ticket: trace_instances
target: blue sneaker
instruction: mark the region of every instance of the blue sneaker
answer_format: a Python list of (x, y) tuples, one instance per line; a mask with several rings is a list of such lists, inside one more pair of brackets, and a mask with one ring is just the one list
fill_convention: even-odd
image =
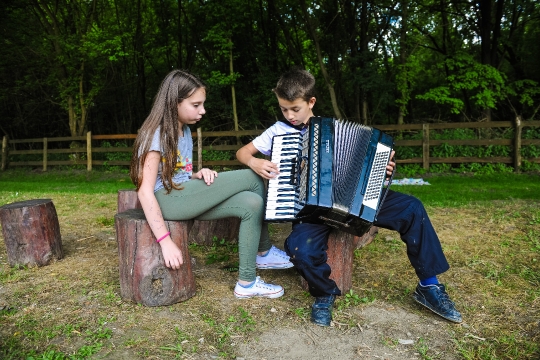
[(326, 295), (328, 296), (317, 297), (313, 305), (312, 306), (311, 321), (316, 324), (322, 326), (330, 326), (332, 319), (332, 310), (335, 299), (335, 295)]
[(415, 301), (429, 309), (438, 315), (450, 321), (461, 324), (462, 320), (461, 314), (455, 308), (455, 304), (450, 299), (443, 284), (439, 284), (424, 286), (418, 284), (414, 293), (412, 294)]

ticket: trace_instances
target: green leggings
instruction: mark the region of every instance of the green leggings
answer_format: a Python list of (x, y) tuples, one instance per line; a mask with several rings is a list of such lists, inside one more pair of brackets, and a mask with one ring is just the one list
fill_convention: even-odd
[(264, 184), (261, 178), (251, 170), (240, 170), (219, 173), (213, 184), (209, 186), (202, 180), (195, 179), (182, 183), (183, 190), (173, 190), (168, 194), (163, 190), (158, 190), (155, 194), (165, 220), (186, 220), (190, 219), (203, 220), (212, 220), (230, 217), (237, 217), (241, 219), (238, 238), (239, 248), (239, 280), (254, 281), (256, 277), (256, 257), (258, 251), (268, 251), (272, 245), (269, 238), (267, 224), (263, 222), (265, 190)]

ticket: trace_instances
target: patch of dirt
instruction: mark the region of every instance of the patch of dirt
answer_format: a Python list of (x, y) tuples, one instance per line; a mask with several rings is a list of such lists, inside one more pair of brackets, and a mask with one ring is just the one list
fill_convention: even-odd
[(361, 309), (354, 309), (347, 311), (349, 319), (354, 323), (358, 321), (357, 326), (343, 327), (334, 323), (334, 327), (326, 328), (313, 325), (308, 322), (301, 326), (287, 327), (274, 329), (264, 333), (254, 341), (239, 345), (238, 358), (249, 359), (309, 359), (313, 360), (326, 359), (404, 359), (421, 359), (428, 351), (432, 354), (444, 354), (443, 359), (458, 359), (453, 354), (452, 331), (451, 326), (430, 316), (420, 315), (415, 314), (406, 309), (400, 308), (381, 302), (376, 302)]

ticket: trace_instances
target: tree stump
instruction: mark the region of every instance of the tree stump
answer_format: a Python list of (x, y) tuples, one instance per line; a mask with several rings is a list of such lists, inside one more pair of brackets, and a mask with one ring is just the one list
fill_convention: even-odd
[[(331, 273), (330, 278), (336, 282), (336, 284), (343, 294), (347, 293), (352, 287), (352, 279), (354, 252), (361, 237), (355, 236), (354, 235), (337, 230), (332, 230), (329, 236), (327, 254), (328, 258), (327, 262), (331, 269)], [(308, 291), (309, 288), (307, 282), (301, 277), (301, 283), (304, 290)]]
[(33, 265), (42, 266), (49, 264), (53, 259), (59, 259), (63, 258), (60, 229), (56, 209), (51, 199), (36, 199), (8, 204), (0, 207), (0, 222), (2, 226), (2, 231), (7, 250), (8, 261), (10, 266), (22, 265), (35, 266)]
[(118, 244), (121, 298), (148, 306), (158, 306), (169, 305), (186, 300), (194, 296), (196, 291), (195, 281), (188, 249), (188, 236), (193, 221), (166, 221), (165, 223), (172, 239), (182, 252), (183, 256), (183, 264), (179, 270), (168, 269), (165, 265), (160, 246), (157, 242), (146, 220), (142, 209), (131, 209), (115, 215), (116, 236)]
[[(205, 221), (195, 220), (189, 234), (189, 243), (195, 243), (201, 245), (212, 245), (214, 236), (219, 240), (223, 239), (230, 240), (237, 239), (239, 230), (240, 222), (240, 218), (226, 218), (217, 220)], [(118, 208), (117, 212), (120, 213), (130, 209), (141, 209), (142, 207), (138, 199), (137, 192), (133, 189), (124, 189), (118, 191)]]
[(118, 191), (117, 206), (117, 213), (123, 212), (127, 210), (136, 209), (141, 209), (142, 207), (138, 198), (138, 193), (133, 189), (122, 189)]
[(359, 237), (355, 236), (355, 240), (357, 244), (356, 248), (359, 249), (366, 246), (371, 243), (378, 233), (379, 228), (375, 226), (372, 226), (363, 236)]
[(193, 226), (189, 235), (189, 243), (195, 243), (201, 245), (205, 245), (209, 246), (212, 245), (215, 236), (218, 240), (225, 239), (230, 241), (238, 238), (240, 222), (240, 218), (231, 217), (233, 218), (226, 218), (207, 221), (194, 220)]

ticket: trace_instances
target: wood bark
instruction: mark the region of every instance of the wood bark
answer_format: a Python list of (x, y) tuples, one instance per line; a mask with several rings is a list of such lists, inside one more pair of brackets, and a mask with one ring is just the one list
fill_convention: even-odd
[(369, 231), (364, 234), (363, 236), (359, 237), (355, 236), (356, 248), (359, 249), (364, 247), (371, 243), (378, 233), (379, 228), (375, 226), (372, 226)]
[(214, 237), (220, 240), (224, 239), (230, 241), (238, 239), (239, 228), (240, 224), (240, 218), (231, 218), (226, 218), (207, 221), (197, 220), (195, 219), (189, 235), (189, 243), (195, 243), (201, 245), (212, 245)]
[(165, 265), (160, 245), (156, 241), (141, 209), (131, 209), (115, 215), (116, 238), (118, 245), (120, 281), (120, 291), (122, 299), (149, 306), (164, 306), (187, 300), (195, 295), (196, 289), (195, 281), (188, 249), (188, 237), (193, 221), (165, 221), (166, 226), (171, 233), (171, 238), (183, 253), (183, 263), (179, 270), (168, 269)]
[[(238, 239), (238, 235), (240, 223), (240, 218), (225, 218), (210, 221), (194, 220), (189, 235), (188, 243), (195, 243), (201, 245), (212, 245), (214, 237), (220, 240), (222, 239), (231, 240)], [(142, 209), (141, 205), (138, 199), (137, 192), (133, 189), (124, 189), (118, 191), (118, 208), (117, 212), (120, 213), (132, 209)]]
[(10, 266), (24, 265), (33, 266), (43, 266), (49, 264), (53, 259), (57, 260), (63, 258), (60, 229), (56, 210), (51, 199), (35, 199), (5, 205), (0, 208), (0, 222), (2, 226), (2, 231), (7, 251), (8, 262)]
[(133, 189), (122, 189), (118, 191), (117, 206), (117, 213), (121, 213), (127, 210), (136, 209), (141, 209), (142, 206), (138, 198), (137, 192)]

